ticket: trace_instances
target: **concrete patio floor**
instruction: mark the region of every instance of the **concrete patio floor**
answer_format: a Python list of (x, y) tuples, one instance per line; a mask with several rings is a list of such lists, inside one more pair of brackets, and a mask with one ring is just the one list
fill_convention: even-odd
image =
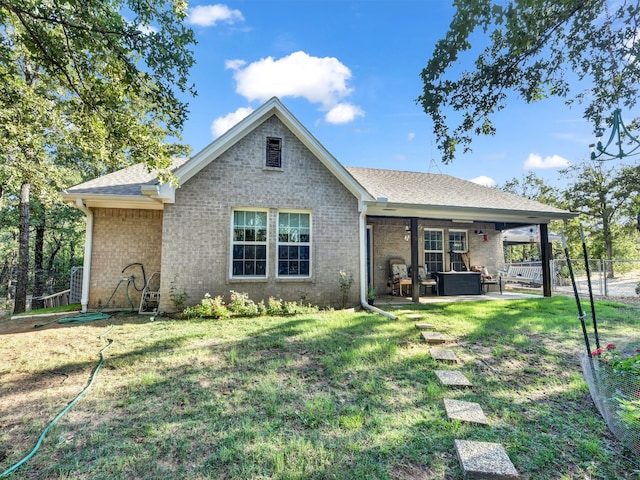
[[(485, 294), (475, 295), (439, 296), (432, 294), (420, 297), (420, 304), (439, 303), (447, 303), (464, 301), (503, 300), (528, 299), (537, 298), (544, 298), (539, 294), (534, 294), (510, 291), (506, 290), (501, 294), (498, 292), (489, 292)], [(375, 306), (380, 307), (409, 305), (413, 304), (412, 296), (403, 296), (381, 295), (375, 299)]]

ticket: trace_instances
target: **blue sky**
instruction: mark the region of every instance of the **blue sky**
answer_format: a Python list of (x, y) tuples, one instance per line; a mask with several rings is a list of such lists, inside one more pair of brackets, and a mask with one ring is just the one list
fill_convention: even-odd
[(480, 183), (500, 185), (514, 177), (519, 178), (531, 170), (551, 183), (556, 183), (558, 167), (584, 160), (589, 154), (588, 144), (593, 142), (593, 127), (583, 120), (580, 105), (569, 109), (561, 99), (548, 99), (529, 106), (513, 96), (506, 109), (494, 118), (498, 132), (495, 136), (475, 138), (472, 153), (460, 155), (449, 165), (441, 164), (429, 118), (415, 101), (422, 91), (420, 73), (426, 64), (438, 39), (444, 36), (454, 13), (450, 3), (438, 0), (389, 1), (383, 0), (350, 1), (346, 0), (245, 0), (221, 4), (190, 2), (188, 22), (195, 32), (198, 43), (194, 50), (196, 63), (191, 72), (199, 95), (190, 101), (190, 116), (184, 131), (184, 139), (196, 153), (231, 126), (276, 94), (291, 111), (343, 165), (450, 174)]

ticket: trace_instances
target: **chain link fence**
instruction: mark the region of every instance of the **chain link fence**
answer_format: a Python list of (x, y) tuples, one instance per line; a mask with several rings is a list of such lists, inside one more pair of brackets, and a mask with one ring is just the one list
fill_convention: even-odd
[[(592, 290), (594, 297), (610, 299), (640, 299), (640, 260), (612, 260), (590, 259), (589, 266)], [(555, 293), (574, 294), (566, 259), (556, 259), (551, 262), (552, 288)], [(585, 263), (582, 259), (572, 259), (572, 265), (579, 294), (584, 298), (589, 298), (588, 280)]]

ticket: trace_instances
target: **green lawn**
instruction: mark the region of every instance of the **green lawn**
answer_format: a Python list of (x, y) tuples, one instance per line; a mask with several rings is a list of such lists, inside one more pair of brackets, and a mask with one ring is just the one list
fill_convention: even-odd
[[(234, 318), (229, 320), (169, 320), (150, 322), (148, 317), (113, 317), (113, 344), (91, 390), (50, 431), (38, 453), (14, 474), (14, 478), (135, 479), (267, 479), (352, 479), (457, 479), (463, 476), (453, 447), (454, 438), (502, 443), (517, 470), (527, 479), (638, 478), (640, 459), (623, 447), (610, 433), (592, 403), (576, 355), (585, 349), (573, 299), (555, 297), (530, 300), (467, 302), (414, 307), (456, 344), (451, 347), (464, 362), (457, 367), (474, 383), (474, 389), (452, 389), (441, 386), (432, 370), (448, 368), (430, 359), (429, 348), (405, 313), (396, 321), (363, 312), (329, 312), (291, 317)], [(108, 328), (109, 320), (0, 336), (0, 473), (32, 450), (42, 429), (85, 385), (105, 342), (97, 337)], [(640, 309), (599, 302), (601, 341), (626, 337), (638, 331)], [(490, 421), (489, 427), (447, 421), (442, 398), (479, 402)]]

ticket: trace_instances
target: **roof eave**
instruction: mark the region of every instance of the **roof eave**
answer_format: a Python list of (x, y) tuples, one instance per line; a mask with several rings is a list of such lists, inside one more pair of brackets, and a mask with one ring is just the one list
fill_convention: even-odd
[(402, 217), (417, 217), (448, 220), (466, 223), (472, 221), (499, 222), (531, 224), (547, 224), (553, 220), (562, 220), (575, 218), (577, 214), (562, 211), (554, 212), (535, 211), (483, 208), (429, 205), (383, 202), (367, 202), (367, 214), (373, 216)]
[(81, 199), (88, 208), (108, 208), (131, 209), (163, 210), (163, 202), (151, 198), (146, 196), (138, 195), (110, 195), (82, 193), (73, 193), (65, 192), (61, 194), (63, 201), (75, 206), (76, 200)]

